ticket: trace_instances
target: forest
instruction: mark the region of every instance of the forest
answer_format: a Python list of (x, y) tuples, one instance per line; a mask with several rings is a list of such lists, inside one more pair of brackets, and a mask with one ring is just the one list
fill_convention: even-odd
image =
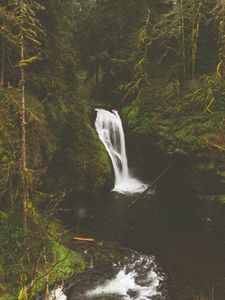
[[(76, 232), (71, 232), (65, 224), (62, 216), (68, 195), (75, 195), (75, 200), (85, 193), (96, 195), (110, 190), (113, 185), (113, 169), (108, 155), (99, 139), (94, 126), (95, 108), (116, 109), (122, 117), (128, 147), (133, 149), (128, 155), (128, 160), (132, 160), (134, 169), (142, 169), (146, 181), (155, 179), (172, 159), (177, 164), (188, 161), (188, 168), (177, 167), (185, 178), (185, 186), (191, 189), (195, 195), (203, 195), (207, 206), (215, 205), (219, 220), (220, 232), (225, 233), (225, 23), (225, 0), (36, 0), (0, 0), (0, 300), (24, 300), (33, 299), (40, 294), (45, 294), (44, 299), (65, 299), (51, 297), (51, 289), (55, 284), (83, 274), (89, 267), (87, 259), (71, 239)], [(212, 284), (207, 291), (198, 290), (192, 298), (178, 296), (177, 300), (223, 300), (211, 293)], [(111, 299), (140, 299), (136, 298), (106, 298)], [(80, 296), (71, 299), (87, 299)], [(100, 241), (97, 247), (101, 253)], [(141, 205), (139, 200), (135, 206)]]

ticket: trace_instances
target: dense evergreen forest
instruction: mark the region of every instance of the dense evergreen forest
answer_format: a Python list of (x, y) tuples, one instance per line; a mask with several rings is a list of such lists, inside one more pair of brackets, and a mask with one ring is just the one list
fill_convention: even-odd
[[(224, 194), (225, 174), (225, 87), (224, 83), (225, 57), (225, 0), (219, 0), (55, 0), (1, 0), (0, 7), (0, 286), (0, 299), (31, 299), (37, 293), (46, 289), (46, 299), (50, 299), (48, 285), (84, 271), (87, 262), (76, 251), (67, 249), (68, 241), (67, 234), (56, 218), (56, 214), (61, 209), (64, 196), (72, 192), (82, 193), (87, 190), (93, 192), (109, 189), (112, 185), (113, 175), (109, 159), (94, 129), (94, 107), (116, 108), (120, 110), (126, 129), (130, 136), (149, 138), (157, 151), (165, 155), (173, 156), (180, 152), (188, 155), (201, 179), (199, 193), (214, 194)], [(220, 197), (220, 201), (225, 202), (224, 197)], [(76, 268), (71, 267), (76, 260)]]

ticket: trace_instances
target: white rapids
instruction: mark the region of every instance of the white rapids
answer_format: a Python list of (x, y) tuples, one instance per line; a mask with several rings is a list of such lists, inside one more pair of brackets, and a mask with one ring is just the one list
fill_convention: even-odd
[(160, 283), (163, 279), (163, 275), (159, 276), (155, 270), (155, 266), (153, 258), (145, 255), (141, 255), (138, 259), (136, 259), (123, 267), (119, 271), (113, 279), (107, 280), (104, 284), (99, 286), (94, 289), (87, 292), (86, 295), (90, 299), (98, 297), (110, 295), (119, 296), (118, 300), (119, 299), (126, 300), (150, 300), (154, 297), (159, 296), (163, 296), (159, 290)]
[(50, 296), (50, 300), (67, 300), (67, 298), (65, 294), (63, 292), (62, 287), (59, 287), (57, 288), (52, 291), (51, 292)]
[(128, 164), (126, 152), (125, 138), (121, 119), (117, 111), (113, 110), (112, 112), (102, 109), (96, 109), (97, 113), (95, 124), (96, 130), (98, 134), (100, 139), (104, 145), (111, 159), (114, 171), (115, 177), (115, 182), (113, 190), (120, 193), (136, 193), (144, 191), (148, 186), (137, 179), (131, 176), (128, 168)]

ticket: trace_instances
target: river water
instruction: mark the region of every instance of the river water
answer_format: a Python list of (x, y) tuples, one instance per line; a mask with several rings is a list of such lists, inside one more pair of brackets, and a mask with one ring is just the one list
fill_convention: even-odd
[[(112, 274), (106, 276), (105, 271), (100, 274), (100, 279), (91, 283), (87, 287), (83, 296), (75, 296), (78, 289), (76, 284), (68, 300), (89, 299), (88, 294), (94, 299), (123, 299), (146, 300), (150, 299), (181, 300), (196, 300), (199, 295), (203, 294), (209, 298), (198, 298), (202, 299), (209, 299), (213, 288), (215, 287), (215, 300), (223, 300), (224, 295), (220, 290), (225, 285), (225, 249), (223, 241), (206, 229), (193, 208), (196, 199), (192, 193), (182, 188), (172, 189), (162, 186), (150, 194), (144, 199), (138, 200), (135, 205), (128, 207), (136, 195), (123, 195), (116, 193), (106, 193), (99, 195), (88, 194), (84, 195), (71, 195), (68, 200), (68, 206), (73, 209), (63, 215), (64, 222), (72, 231), (74, 235), (93, 237), (98, 241), (104, 240), (109, 241), (115, 241), (122, 246), (135, 251), (136, 262), (130, 254), (125, 264), (117, 266)], [(161, 289), (160, 285), (164, 277), (169, 279), (169, 283)], [(139, 282), (142, 278), (141, 272), (145, 279), (141, 289)], [(146, 287), (149, 294), (143, 294)], [(111, 295), (113, 288), (116, 295)], [(142, 264), (137, 263), (142, 259)], [(157, 263), (160, 266), (157, 270)]]

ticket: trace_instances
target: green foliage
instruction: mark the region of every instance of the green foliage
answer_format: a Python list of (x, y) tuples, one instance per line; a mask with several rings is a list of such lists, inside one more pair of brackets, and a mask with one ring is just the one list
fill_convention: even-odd
[(49, 285), (54, 285), (54, 284), (65, 280), (77, 274), (84, 272), (86, 268), (86, 262), (79, 253), (67, 247), (66, 244), (67, 243), (65, 238), (66, 234), (63, 228), (59, 224), (55, 222), (51, 222), (48, 228), (47, 237), (48, 247), (44, 248), (47, 250), (43, 252), (42, 265), (38, 266), (35, 276), (30, 284), (29, 293), (33, 296), (42, 291)]
[(123, 108), (122, 114), (126, 121), (127, 121), (127, 125), (131, 128), (134, 128), (135, 124), (137, 127), (138, 120), (138, 116), (139, 108), (134, 106), (135, 107), (127, 106)]
[(225, 205), (225, 195), (201, 195), (201, 197), (200, 198), (205, 201), (212, 204), (213, 202), (214, 204), (217, 203), (222, 206)]
[(20, 270), (21, 262), (21, 258), (25, 248), (26, 240), (23, 234), (20, 224), (18, 215), (14, 214), (13, 215), (1, 214), (0, 225), (0, 236), (1, 238), (0, 247), (1, 269), (2, 267), (1, 277), (1, 281), (8, 283), (13, 282), (17, 282), (17, 281), (21, 274), (21, 268)]
[[(1, 114), (0, 127), (0, 164), (1, 168), (0, 175), (0, 189), (1, 187), (0, 200), (4, 205), (5, 209), (10, 208), (11, 210), (18, 209), (20, 202), (21, 183), (20, 164), (20, 136), (17, 130), (14, 129), (19, 126), (20, 108), (18, 90), (10, 88), (0, 92), (0, 110)], [(28, 153), (32, 153), (32, 156), (28, 154), (28, 162), (29, 168), (26, 173), (26, 181), (32, 183), (36, 178), (38, 172), (31, 170), (39, 167), (42, 158), (47, 152), (51, 152), (52, 141), (51, 136), (47, 128), (46, 121), (42, 114), (43, 110), (42, 106), (38, 102), (36, 98), (28, 96), (27, 98), (28, 102), (26, 113), (27, 117), (27, 131), (28, 135), (27, 142), (27, 147)]]
[(109, 162), (107, 155), (100, 142), (94, 130), (90, 125), (88, 114), (85, 110), (87, 109), (87, 105), (83, 100), (78, 107), (72, 104), (66, 107), (66, 112), (62, 113), (56, 111), (52, 113), (57, 115), (55, 126), (57, 141), (57, 146), (48, 170), (44, 178), (45, 184), (48, 190), (60, 191), (65, 190), (72, 190), (81, 191), (87, 189), (100, 189), (108, 186), (111, 178), (111, 171)]
[[(15, 300), (15, 295), (26, 296), (24, 295), (33, 296), (46, 288), (47, 284), (54, 284), (84, 271), (86, 267), (86, 263), (80, 254), (68, 248), (67, 243), (67, 236), (65, 231), (59, 224), (51, 222), (46, 216), (41, 215), (37, 212), (38, 215), (34, 224), (29, 223), (29, 228), (32, 228), (32, 232), (28, 232), (26, 237), (21, 228), (21, 220), (17, 214), (11, 215), (1, 214), (0, 246), (0, 279), (4, 284), (2, 287), (5, 299), (10, 299), (10, 296), (7, 296), (7, 291)], [(27, 286), (26, 290), (22, 290), (20, 286)]]
[(225, 144), (224, 127), (224, 82), (220, 80), (215, 76), (203, 76), (200, 81), (197, 87), (186, 92), (177, 90), (177, 84), (173, 91), (173, 81), (171, 84), (172, 88), (167, 90), (168, 85), (162, 81), (160, 86), (165, 88), (157, 89), (154, 81), (150, 81), (150, 85), (141, 98), (141, 103), (133, 103), (123, 109), (123, 116), (130, 131), (134, 132), (137, 134), (151, 137), (152, 143), (165, 153), (169, 154), (176, 153), (176, 149), (181, 149), (190, 155), (198, 168), (201, 175), (205, 180), (214, 184), (215, 188), (221, 187), (224, 183)]
[[(70, 249), (55, 239), (50, 237), (50, 241), (52, 245), (52, 253), (54, 260), (54, 262), (62, 262), (58, 264), (57, 264), (49, 279), (49, 280), (54, 282), (56, 281), (56, 277), (54, 276), (57, 276), (57, 281), (72, 277), (72, 275), (84, 272), (86, 268), (86, 263), (80, 254), (79, 254), (73, 250)], [(59, 237), (63, 235), (62, 234), (61, 232), (62, 228), (56, 224), (52, 224), (52, 228), (50, 228), (50, 233), (55, 236)], [(54, 280), (51, 279), (52, 276)]]
[(188, 109), (195, 109), (205, 113), (208, 112), (208, 113), (212, 113), (214, 109), (221, 109), (221, 99), (225, 98), (224, 87), (224, 82), (218, 80), (214, 77), (205, 75), (201, 78), (200, 79), (200, 83), (198, 88), (190, 93), (187, 97), (187, 104), (190, 108)]

